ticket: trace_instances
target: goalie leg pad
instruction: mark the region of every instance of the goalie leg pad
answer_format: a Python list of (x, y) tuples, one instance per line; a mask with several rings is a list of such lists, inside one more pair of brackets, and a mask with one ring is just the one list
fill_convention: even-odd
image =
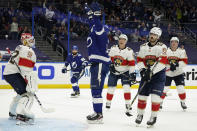
[(25, 78), (26, 78), (28, 82), (26, 88), (27, 92), (29, 92), (33, 94), (38, 91), (37, 77), (37, 73), (33, 71), (31, 72), (26, 75), (25, 74)]
[(21, 96), (17, 94), (18, 95), (14, 97), (10, 105), (9, 112), (14, 115), (16, 115), (16, 109), (19, 99), (20, 101)]
[(34, 119), (34, 115), (31, 111), (32, 105), (33, 105), (34, 97), (33, 95), (29, 93), (24, 93), (26, 94), (21, 95), (21, 97), (19, 101), (18, 100), (18, 104), (16, 108), (16, 113), (20, 115), (24, 115), (32, 119)]

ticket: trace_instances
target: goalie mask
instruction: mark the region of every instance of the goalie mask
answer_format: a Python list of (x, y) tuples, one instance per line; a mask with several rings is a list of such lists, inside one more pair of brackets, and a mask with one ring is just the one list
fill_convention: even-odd
[(33, 48), (35, 47), (35, 41), (34, 36), (33, 36), (29, 33), (23, 33), (21, 36), (21, 41), (25, 47), (26, 46)]

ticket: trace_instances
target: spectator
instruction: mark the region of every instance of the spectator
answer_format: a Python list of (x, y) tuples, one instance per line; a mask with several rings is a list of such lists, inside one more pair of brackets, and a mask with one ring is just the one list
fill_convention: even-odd
[(134, 42), (138, 42), (140, 37), (139, 36), (139, 32), (136, 28), (135, 31), (135, 32), (131, 34), (131, 41)]
[(154, 20), (154, 21), (158, 27), (160, 26), (160, 22), (162, 17), (164, 16), (160, 11), (156, 10), (153, 12)]
[(18, 24), (16, 18), (17, 17), (13, 17), (13, 21), (11, 25), (10, 33), (12, 41), (13, 40), (17, 40), (18, 36)]

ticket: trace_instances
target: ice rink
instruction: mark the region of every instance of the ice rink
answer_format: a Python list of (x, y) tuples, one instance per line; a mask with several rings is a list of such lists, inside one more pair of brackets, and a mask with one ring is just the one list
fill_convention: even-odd
[[(2, 89), (0, 92), (0, 131), (142, 131), (146, 130), (165, 131), (197, 131), (197, 90), (193, 89), (187, 89), (187, 103), (188, 108), (185, 113), (181, 108), (180, 103), (175, 89), (170, 90), (170, 96), (166, 97), (163, 106), (163, 110), (159, 112), (157, 122), (153, 128), (146, 129), (146, 123), (150, 116), (150, 100), (148, 103), (143, 121), (140, 127), (136, 127), (135, 121), (136, 115), (136, 108), (137, 101), (134, 103), (132, 112), (133, 116), (128, 118), (125, 114), (125, 106), (123, 96), (123, 89), (117, 89), (113, 100), (112, 105), (110, 110), (105, 110), (105, 104), (106, 88), (103, 92), (104, 100), (103, 114), (104, 112), (104, 124), (88, 124), (86, 121), (86, 116), (93, 113), (92, 108), (92, 99), (90, 93), (90, 89), (82, 89), (80, 98), (70, 98), (71, 89), (40, 89), (37, 94), (39, 98), (45, 107), (53, 107), (56, 109), (54, 113), (47, 114), (42, 112), (39, 107), (35, 100), (32, 110), (36, 116), (35, 122), (37, 123), (34, 125), (30, 125), (16, 126), (14, 120), (8, 120), (8, 115), (9, 105), (12, 99), (15, 95), (14, 91), (10, 90)], [(132, 89), (132, 99), (136, 93), (137, 89)]]

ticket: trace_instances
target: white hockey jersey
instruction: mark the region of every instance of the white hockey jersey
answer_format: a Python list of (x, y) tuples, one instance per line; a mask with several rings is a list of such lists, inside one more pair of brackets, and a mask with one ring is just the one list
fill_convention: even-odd
[[(167, 60), (168, 58), (167, 64), (166, 75), (172, 77), (177, 76), (185, 72), (183, 71), (184, 67), (188, 64), (188, 60), (187, 55), (185, 50), (180, 48), (177, 48), (176, 51), (173, 51), (169, 48), (168, 47), (167, 54)], [(170, 63), (175, 63), (176, 61), (179, 65), (180, 66), (176, 67), (176, 70), (175, 71), (171, 71), (170, 68)]]
[(129, 73), (131, 73), (135, 71), (135, 61), (133, 51), (131, 48), (127, 47), (123, 49), (121, 49), (117, 46), (119, 45), (116, 45), (112, 46), (109, 52), (109, 56), (111, 57), (112, 64), (113, 62), (115, 66), (115, 70), (118, 72), (114, 74), (121, 74), (125, 72), (129, 71)]
[[(29, 73), (29, 72), (33, 71), (33, 68), (36, 62), (36, 56), (33, 50), (32, 49), (32, 48), (22, 45), (18, 45), (20, 46), (17, 46), (9, 61), (6, 66), (4, 70), (4, 75), (14, 74), (17, 73), (21, 73), (23, 77)], [(15, 64), (16, 63), (18, 65), (18, 67)], [(18, 68), (19, 67), (20, 68), (20, 72)]]
[(167, 46), (164, 44), (160, 42), (157, 42), (157, 44), (153, 46), (152, 47), (149, 42), (145, 43), (140, 46), (140, 50), (137, 57), (137, 64), (140, 71), (143, 68), (147, 68), (147, 66), (150, 66), (151, 70), (153, 70), (153, 75), (164, 69), (166, 66), (167, 60), (167, 56), (166, 54), (167, 50)]

